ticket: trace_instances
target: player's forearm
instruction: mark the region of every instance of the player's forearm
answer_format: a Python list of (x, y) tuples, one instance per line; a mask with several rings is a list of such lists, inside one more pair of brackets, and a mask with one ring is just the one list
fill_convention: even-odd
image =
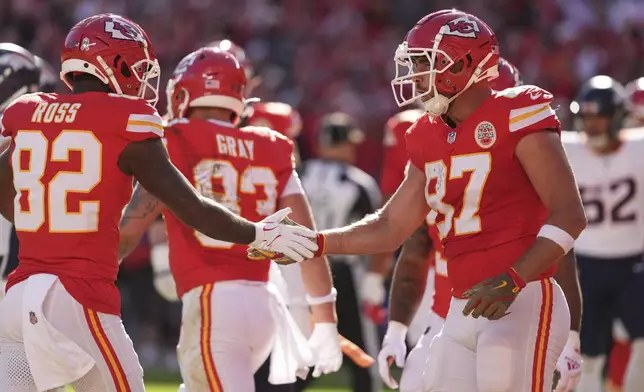
[(118, 250), (119, 260), (121, 260), (129, 255), (138, 245), (142, 237), (151, 224), (152, 224), (166, 207), (155, 197), (138, 184), (134, 190), (130, 201), (126, 207), (120, 221), (119, 230), (120, 236)]
[[(538, 237), (534, 243), (515, 263), (513, 267), (522, 279), (527, 282), (534, 280), (544, 271), (556, 263), (563, 257), (565, 252), (561, 246), (551, 239), (542, 237)], [(568, 209), (563, 209), (561, 213), (552, 212), (546, 223), (564, 231), (572, 240), (576, 239), (586, 226), (586, 219), (582, 206), (570, 206)]]
[(172, 211), (183, 223), (212, 238), (217, 240), (246, 245), (254, 241), (256, 237), (256, 224), (235, 214), (215, 201), (199, 196), (199, 200), (194, 205)]
[(413, 318), (416, 312), (424, 294), (429, 266), (428, 259), (428, 254), (432, 248), (428, 246), (429, 240), (426, 228), (423, 226), (408, 239), (403, 246), (402, 250), (395, 267), (390, 293), (389, 306), (389, 317), (391, 321), (396, 321), (408, 326)]
[[(333, 286), (333, 282), (329, 266), (326, 257), (320, 257), (301, 262), (301, 273), (303, 282), (307, 295), (314, 298), (323, 297), (331, 293)], [(311, 307), (313, 317), (315, 322), (336, 322), (335, 303), (325, 303), (327, 304), (316, 305)]]
[(571, 321), (570, 329), (579, 332), (581, 323), (582, 311), (582, 298), (578, 275), (575, 255), (573, 249), (560, 259), (557, 272), (555, 275), (555, 279), (561, 287), (567, 301), (570, 313)]
[(328, 230), (322, 232), (326, 241), (324, 250), (324, 254), (351, 255), (355, 254), (366, 255), (393, 252), (398, 248), (403, 241), (407, 233), (397, 231), (393, 226), (388, 218), (380, 210), (375, 213), (368, 215), (361, 220), (353, 224), (341, 228)]
[(156, 139), (128, 144), (119, 157), (119, 165), (125, 174), (133, 174), (137, 180), (148, 192), (159, 200), (172, 211), (177, 218), (187, 225), (214, 239), (241, 244), (249, 244), (256, 239), (256, 224), (234, 214), (221, 205), (200, 195), (178, 169), (169, 161), (167, 151), (160, 140)]

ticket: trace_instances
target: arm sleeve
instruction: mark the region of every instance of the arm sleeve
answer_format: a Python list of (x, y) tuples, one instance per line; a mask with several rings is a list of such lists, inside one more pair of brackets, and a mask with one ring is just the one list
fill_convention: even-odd
[(135, 142), (153, 138), (162, 138), (164, 134), (163, 122), (156, 109), (149, 105), (144, 100), (128, 101), (129, 107), (127, 120), (122, 134), (125, 139), (130, 142)]
[(550, 93), (537, 87), (531, 87), (522, 94), (512, 100), (512, 106), (509, 111), (509, 131), (513, 138), (518, 140), (528, 134), (549, 129), (554, 130), (559, 133), (561, 132), (561, 125), (555, 111), (552, 109), (551, 104), (553, 97)]

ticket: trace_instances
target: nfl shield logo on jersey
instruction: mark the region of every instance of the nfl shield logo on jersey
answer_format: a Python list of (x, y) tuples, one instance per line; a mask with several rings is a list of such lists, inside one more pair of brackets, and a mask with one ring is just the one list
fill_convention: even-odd
[(38, 321), (37, 317), (33, 311), (30, 311), (29, 314), (29, 320), (32, 325), (35, 325)]
[(476, 126), (475, 131), (475, 139), (477, 144), (482, 148), (486, 149), (491, 147), (495, 143), (496, 139), (496, 132), (495, 128), (491, 123), (487, 121), (483, 121)]

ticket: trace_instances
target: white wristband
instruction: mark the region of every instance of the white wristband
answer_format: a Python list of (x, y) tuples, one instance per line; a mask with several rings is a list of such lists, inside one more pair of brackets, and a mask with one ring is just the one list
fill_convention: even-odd
[(389, 321), (386, 333), (386, 335), (394, 338), (400, 340), (400, 339), (405, 340), (408, 329), (408, 327), (402, 323), (395, 321)]
[(564, 230), (558, 227), (548, 224), (544, 224), (541, 228), (536, 237), (541, 237), (546, 238), (552, 241), (561, 247), (566, 255), (573, 247), (575, 240), (571, 235)]
[(337, 291), (333, 286), (330, 293), (324, 296), (318, 297), (312, 297), (307, 294), (306, 296), (306, 300), (308, 304), (308, 305), (313, 306), (328, 303), (335, 302), (336, 300), (337, 295)]

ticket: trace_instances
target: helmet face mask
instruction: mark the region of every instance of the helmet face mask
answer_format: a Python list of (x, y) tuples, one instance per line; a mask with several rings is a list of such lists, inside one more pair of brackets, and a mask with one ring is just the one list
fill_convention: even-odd
[(456, 10), (445, 10), (430, 14), (423, 18), (408, 33), (405, 40), (397, 49), (394, 58), (396, 66), (396, 75), (391, 83), (395, 99), (400, 107), (420, 100), (430, 116), (436, 117), (446, 113), (450, 103), (475, 83), (498, 77), (498, 43), (493, 32), (484, 22), (472, 15)]

